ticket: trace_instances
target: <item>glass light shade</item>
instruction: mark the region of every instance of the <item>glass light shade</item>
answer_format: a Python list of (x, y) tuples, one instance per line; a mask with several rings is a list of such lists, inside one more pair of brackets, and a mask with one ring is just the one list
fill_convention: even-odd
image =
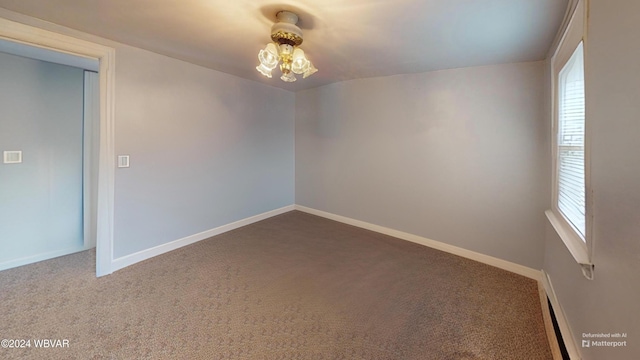
[(272, 69), (271, 69), (267, 67), (263, 64), (261, 64), (256, 67), (256, 70), (268, 78), (272, 78)]
[(291, 72), (286, 72), (288, 73), (284, 73), (281, 77), (281, 81), (282, 80), (286, 82), (294, 82), (297, 80), (293, 73)]
[(292, 46), (288, 44), (280, 44), (279, 47), (279, 54), (284, 55), (288, 55), (293, 53), (293, 46)]
[(297, 74), (301, 74), (305, 72), (309, 66), (309, 62), (306, 58), (303, 50), (299, 48), (296, 48), (293, 53), (292, 60), (292, 64), (291, 68), (293, 72)]
[(267, 69), (271, 70), (277, 66), (278, 60), (278, 51), (274, 43), (269, 43), (264, 50), (260, 50), (258, 57), (261, 64)]
[(312, 75), (318, 71), (318, 69), (316, 69), (310, 61), (306, 61), (308, 62), (308, 66), (305, 70), (303, 76), (303, 78), (306, 78)]

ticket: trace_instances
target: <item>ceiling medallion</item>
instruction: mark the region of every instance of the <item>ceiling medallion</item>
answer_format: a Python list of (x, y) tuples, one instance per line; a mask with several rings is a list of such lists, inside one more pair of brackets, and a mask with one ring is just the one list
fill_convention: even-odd
[(294, 74), (302, 75), (306, 78), (318, 71), (306, 57), (303, 50), (299, 48), (303, 41), (302, 30), (297, 26), (298, 18), (297, 14), (287, 11), (281, 11), (276, 14), (278, 21), (271, 27), (271, 38), (273, 42), (269, 43), (265, 48), (259, 52), (258, 57), (260, 63), (256, 68), (261, 74), (269, 78), (272, 78), (272, 71), (280, 62), (280, 69), (282, 74), (281, 79), (286, 82), (293, 82), (297, 80)]

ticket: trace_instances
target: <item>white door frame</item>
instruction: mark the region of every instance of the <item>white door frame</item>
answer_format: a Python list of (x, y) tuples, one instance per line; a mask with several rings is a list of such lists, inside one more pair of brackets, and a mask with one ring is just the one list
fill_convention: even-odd
[(115, 154), (114, 150), (115, 100), (115, 49), (64, 35), (0, 18), (0, 38), (6, 40), (73, 55), (98, 60), (99, 64), (99, 83), (100, 99), (98, 187), (97, 212), (96, 261), (96, 276), (109, 275), (112, 271), (113, 254), (114, 184), (114, 162)]
[(84, 84), (83, 115), (83, 241), (84, 248), (88, 249), (96, 247), (97, 209), (97, 190), (99, 155), (99, 118), (100, 114), (99, 87), (99, 73), (89, 70), (84, 70), (83, 75)]

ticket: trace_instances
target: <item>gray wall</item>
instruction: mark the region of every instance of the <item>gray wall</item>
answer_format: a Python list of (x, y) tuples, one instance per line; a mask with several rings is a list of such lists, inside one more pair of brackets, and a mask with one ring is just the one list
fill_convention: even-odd
[(0, 263), (67, 249), (83, 248), (82, 219), (82, 143), (83, 109), (83, 70), (66, 66), (0, 53), (0, 153), (7, 150), (23, 150), (23, 164), (0, 164)]
[(544, 233), (544, 211), (548, 204), (547, 179), (546, 137), (543, 108), (544, 62), (536, 62), (450, 70), (343, 82), (296, 93), (296, 203), (301, 205), (411, 233), (534, 268), (542, 269)]
[(640, 49), (638, 45), (640, 2), (612, 0), (608, 1), (591, 1), (586, 52), (586, 90), (587, 122), (591, 129), (591, 176), (593, 193), (594, 237), (593, 261), (595, 265), (595, 278), (592, 282), (583, 277), (578, 266), (551, 226), (547, 225), (544, 268), (549, 274), (561, 305), (565, 312), (573, 332), (577, 346), (581, 346), (582, 333), (628, 333), (627, 347), (616, 348), (580, 348), (584, 359), (590, 360), (607, 359), (635, 359), (640, 357), (640, 283), (638, 276), (640, 269), (640, 103)]
[(294, 203), (294, 94), (128, 46), (118, 46), (116, 70), (116, 153), (131, 155), (131, 168), (116, 170), (115, 207), (115, 254), (116, 258)]

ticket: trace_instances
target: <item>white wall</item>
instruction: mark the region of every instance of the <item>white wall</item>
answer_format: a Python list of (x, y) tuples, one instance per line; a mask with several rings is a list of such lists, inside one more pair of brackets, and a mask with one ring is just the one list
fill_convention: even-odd
[(125, 256), (294, 203), (294, 94), (289, 92), (194, 65), (150, 52), (0, 9), (0, 17), (112, 47), (116, 49), (115, 140), (115, 153), (131, 155), (131, 168), (115, 170), (114, 259)]
[(582, 333), (628, 333), (627, 347), (616, 348), (579, 348), (585, 360), (609, 359), (634, 359), (640, 357), (640, 283), (638, 279), (640, 268), (640, 109), (640, 49), (638, 45), (640, 2), (618, 0), (604, 1), (592, 0), (590, 4), (586, 58), (586, 90), (587, 122), (591, 129), (591, 178), (594, 195), (593, 208), (594, 219), (593, 260), (595, 267), (595, 278), (592, 282), (583, 277), (578, 266), (549, 224), (547, 228), (544, 268), (549, 274), (561, 305), (569, 321), (577, 346), (581, 346)]
[(22, 259), (45, 256), (50, 253), (65, 250), (79, 250), (83, 248), (82, 175), (83, 105), (83, 70), (66, 66), (0, 53), (0, 153), (9, 150), (22, 150), (23, 162), (19, 164), (0, 164), (0, 268), (8, 267)]
[(296, 93), (296, 203), (305, 206), (407, 232), (538, 269), (542, 267), (544, 232), (544, 211), (548, 203), (546, 188), (547, 161), (545, 157), (547, 144), (543, 108), (544, 63), (536, 62), (450, 70), (343, 82)]

